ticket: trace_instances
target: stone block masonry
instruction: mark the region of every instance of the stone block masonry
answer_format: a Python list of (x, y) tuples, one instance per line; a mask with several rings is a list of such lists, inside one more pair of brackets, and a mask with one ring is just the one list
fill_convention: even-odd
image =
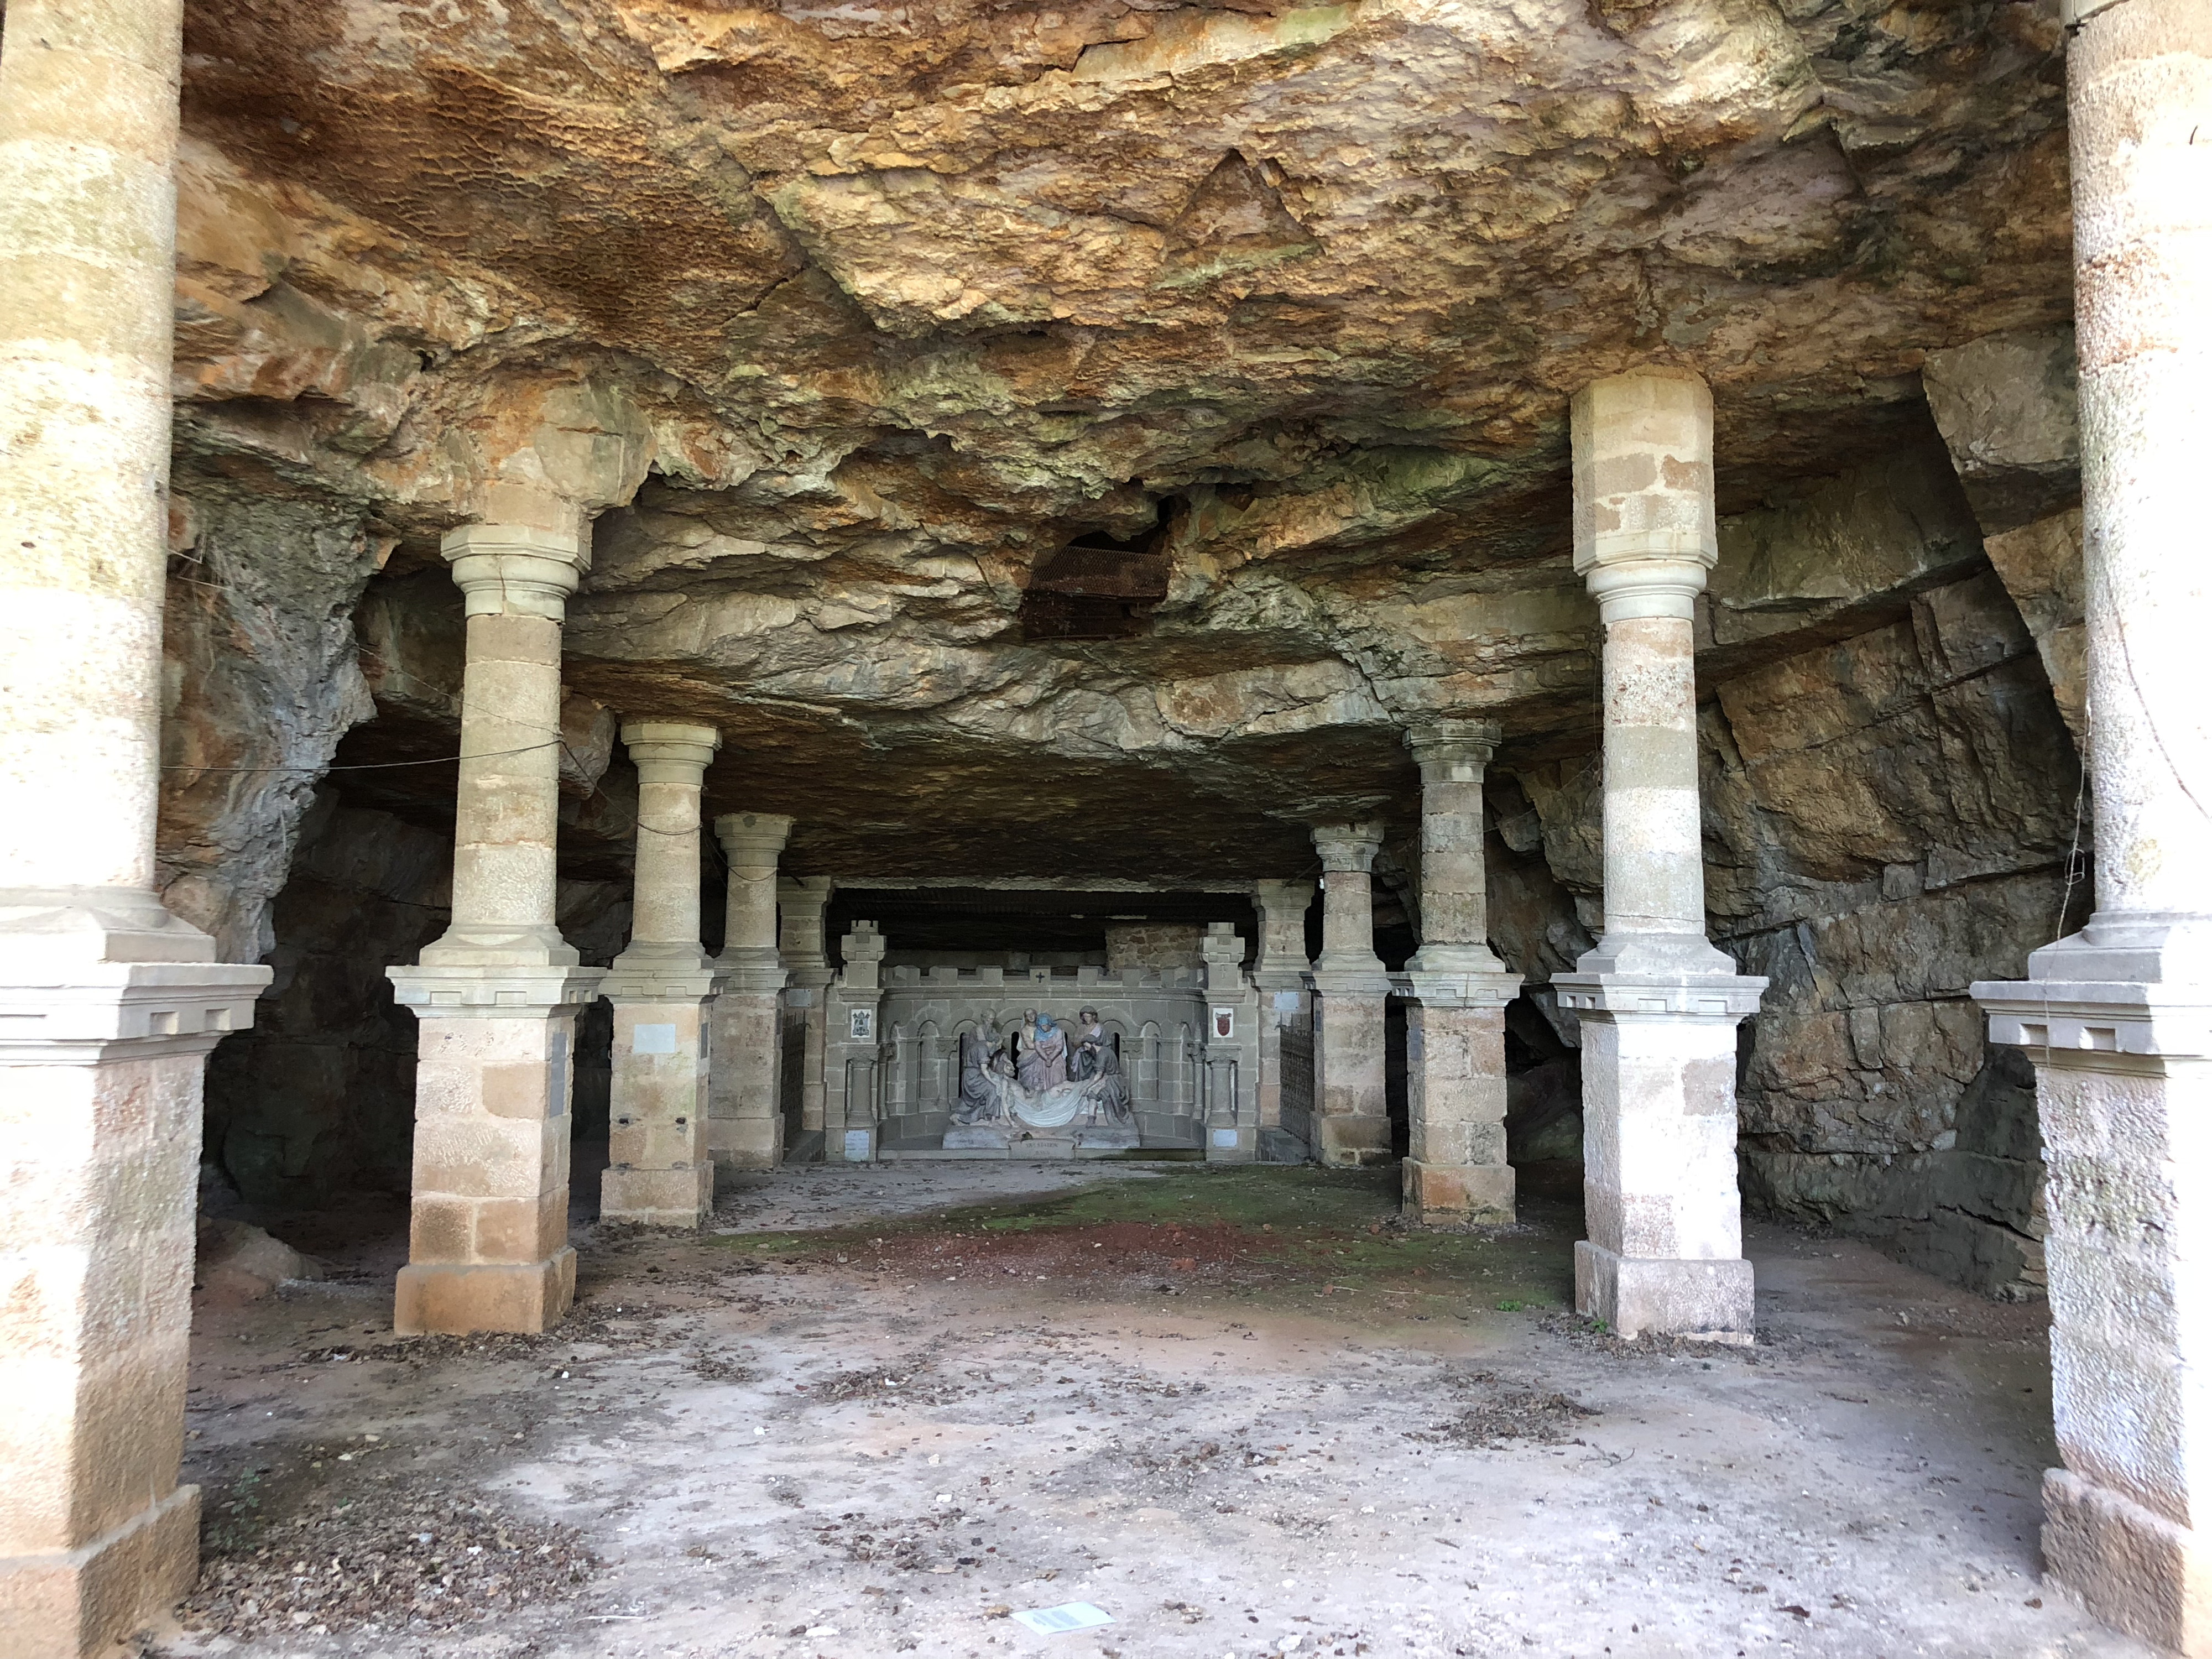
[(1501, 734), (1491, 722), (1453, 719), (1416, 728), (1407, 735), (1423, 775), (1420, 948), (1407, 965), (1414, 995), (1407, 1010), (1407, 1052), (1409, 1146), (1402, 1170), (1407, 1213), (1424, 1221), (1510, 1223), (1516, 1218), (1515, 1180), (1505, 1145), (1506, 1076), (1503, 1009), (1522, 985), (1487, 943), (1487, 874), (1484, 841), (1484, 771)]
[(1712, 404), (1704, 383), (1683, 371), (1656, 369), (1597, 382), (1576, 395), (1572, 408), (1576, 569), (1585, 575), (1603, 622), (1605, 934), (1571, 974), (1553, 976), (1560, 1005), (1580, 1017), (1583, 1058), (1585, 1210), (1589, 1236), (1577, 1249), (1577, 1307), (1626, 1337), (1647, 1331), (1744, 1343), (1753, 1338), (1753, 1271), (1741, 1256), (1735, 1090), (1735, 1026), (1755, 1007), (1766, 981), (1745, 977), (1706, 939), (1692, 641), (1693, 602), (1717, 556), (1712, 493)]
[(708, 1154), (709, 1018), (722, 979), (701, 948), (701, 799), (704, 774), (720, 743), (714, 727), (672, 722), (638, 721), (624, 724), (621, 734), (639, 773), (632, 938), (600, 985), (614, 1012), (610, 1108), (610, 1166), (603, 1176), (601, 1214), (609, 1220), (680, 1229), (700, 1227), (713, 1209), (714, 1166)]
[(2045, 1157), (2054, 1419), (2063, 1467), (2045, 1475), (2044, 1549), (2051, 1572), (2107, 1620), (2183, 1656), (2212, 1655), (2212, 1473), (2202, 1449), (2212, 1428), (2212, 1382), (2203, 1356), (2212, 1323), (2212, 1269), (2198, 1231), (2212, 1201), (2212, 728), (2202, 687), (2203, 628), (2212, 599), (2203, 550), (2202, 452), (2212, 404), (2212, 12), (2198, 0), (2072, 0), (2068, 69), (2080, 378), (2087, 703), (2094, 771), (2096, 909), (2081, 931), (2031, 955), (2027, 981), (1975, 985), (1996, 1042), (2018, 1044), (2037, 1065)]
[(76, 1659), (107, 1650), (160, 1613), (197, 1576), (198, 1492), (179, 1484), (204, 1057), (223, 1034), (246, 1026), (270, 969), (216, 963), (214, 940), (165, 911), (154, 892), (160, 744), (181, 9), (175, 0), (16, 0), (0, 51), (0, 1651), (12, 1659)]
[(399, 1001), (419, 1016), (410, 1259), (396, 1287), (395, 1328), (403, 1332), (540, 1331), (561, 1318), (574, 1295), (574, 1255), (566, 1243), (569, 1129), (576, 1013), (597, 995), (604, 970), (584, 969), (555, 924), (562, 617), (587, 557), (574, 508), (555, 500), (522, 525), (470, 526), (447, 536), (444, 552), (464, 592), (467, 621), (452, 927), (412, 967), (389, 970)]

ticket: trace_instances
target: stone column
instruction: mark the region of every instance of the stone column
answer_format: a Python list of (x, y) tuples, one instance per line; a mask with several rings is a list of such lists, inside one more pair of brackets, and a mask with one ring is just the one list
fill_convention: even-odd
[(180, 17), (179, 0), (14, 0), (0, 57), (0, 1651), (15, 1659), (77, 1659), (128, 1636), (190, 1588), (197, 1575), (198, 1491), (179, 1485), (204, 1057), (224, 1032), (246, 1027), (269, 969), (216, 963), (213, 940), (167, 913), (154, 892), (161, 717)]
[(881, 963), (887, 945), (874, 922), (857, 920), (840, 944), (844, 966), (830, 994), (825, 1050), (824, 1159), (830, 1163), (872, 1161), (876, 1148), (878, 1060), (884, 1033), (881, 1030)]
[(784, 1018), (802, 1023), (799, 1129), (802, 1135), (823, 1132), (825, 1111), (829, 988), (834, 979), (826, 957), (825, 911), (835, 885), (830, 878), (780, 878), (778, 888), (781, 923), (779, 958), (788, 976), (784, 999)]
[(1251, 1162), (1258, 1156), (1257, 1068), (1253, 1059), (1256, 1044), (1257, 997), (1242, 969), (1245, 945), (1231, 922), (1211, 923), (1200, 942), (1207, 1019), (1202, 1042), (1206, 1157), (1211, 1162)]
[(620, 733), (639, 774), (631, 939), (600, 985), (614, 1010), (609, 1166), (602, 1179), (602, 1218), (659, 1227), (696, 1229), (712, 1214), (714, 1166), (708, 1152), (708, 1010), (718, 979), (701, 945), (701, 800), (704, 772), (720, 745), (720, 733), (711, 726), (653, 721), (626, 722)]
[(1324, 1164), (1360, 1166), (1388, 1162), (1393, 1151), (1385, 1087), (1385, 1005), (1391, 981), (1373, 945), (1371, 869), (1384, 833), (1380, 823), (1351, 823), (1315, 828), (1312, 836), (1323, 866), (1323, 950), (1315, 966), (1316, 1158)]
[(1695, 599), (1717, 556), (1712, 489), (1711, 399), (1704, 382), (1683, 370), (1651, 369), (1592, 384), (1572, 404), (1575, 562), (1598, 600), (1603, 625), (1605, 934), (1571, 974), (1554, 977), (1561, 1003), (1582, 1017), (1587, 1239), (1577, 1244), (1577, 1308), (1627, 1337), (1651, 1331), (1747, 1343), (1753, 1335), (1753, 1269), (1741, 1256), (1735, 1092), (1736, 1025), (1755, 1009), (1765, 980), (1743, 977), (1705, 936), (1692, 628)]
[(584, 969), (555, 925), (561, 641), (566, 602), (588, 560), (584, 530), (572, 512), (549, 501), (538, 522), (471, 526), (447, 534), (443, 550), (465, 599), (466, 635), (452, 925), (414, 966), (389, 969), (398, 1001), (418, 1015), (418, 1048), (410, 1261), (398, 1276), (393, 1319), (400, 1332), (542, 1331), (560, 1319), (574, 1297), (574, 1254), (567, 1243), (572, 1068), (575, 1016), (597, 994), (605, 970)]
[(1305, 952), (1305, 918), (1317, 890), (1310, 881), (1264, 881), (1255, 884), (1254, 897), (1260, 924), (1259, 949), (1253, 977), (1259, 1006), (1257, 1112), (1263, 1157), (1299, 1161), (1310, 1154), (1313, 1134), (1311, 1118), (1313, 1095), (1311, 963)]
[(784, 1151), (781, 1109), (781, 995), (788, 974), (778, 954), (778, 862), (793, 820), (769, 814), (737, 813), (718, 816), (714, 825), (729, 869), (725, 948), (719, 960), (724, 983), (715, 1005), (711, 1146), (718, 1168), (771, 1170), (781, 1163)]
[(1408, 1156), (1402, 1167), (1405, 1206), (1419, 1220), (1504, 1224), (1515, 1220), (1515, 1175), (1506, 1156), (1504, 1009), (1522, 984), (1488, 947), (1483, 793), (1484, 770), (1499, 738), (1498, 728), (1488, 720), (1445, 720), (1407, 732), (1423, 780), (1420, 886), (1423, 943), (1408, 966), (1414, 993), (1407, 1009)]
[(2202, 1349), (2212, 1325), (2212, 1270), (2196, 1231), (2212, 1208), (2212, 726), (2203, 688), (2203, 618), (2212, 612), (2212, 573), (2204, 558), (2203, 448), (2212, 423), (2212, 14), (2200, 0), (2075, 0), (2068, 55), (2081, 433), (2089, 714), (2095, 757), (2096, 911), (2081, 933), (2032, 954), (2027, 982), (1976, 984), (1996, 1041), (2024, 1045), (2036, 1066), (2045, 1152), (2055, 1420), (2063, 1467), (2045, 1474), (2043, 1552), (2051, 1573), (2102, 1617), (2171, 1651), (2212, 1655), (2212, 1379)]

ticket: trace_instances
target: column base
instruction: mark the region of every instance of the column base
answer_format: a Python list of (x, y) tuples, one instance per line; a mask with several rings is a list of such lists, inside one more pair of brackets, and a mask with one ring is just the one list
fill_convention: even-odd
[(1586, 1240), (1577, 1242), (1575, 1253), (1577, 1310), (1582, 1316), (1603, 1321), (1618, 1336), (1632, 1339), (1647, 1333), (1746, 1346), (1754, 1341), (1753, 1266), (1744, 1259), (1659, 1259), (1626, 1257)]
[(714, 1207), (714, 1166), (707, 1162), (680, 1168), (656, 1170), (624, 1166), (611, 1166), (602, 1174), (601, 1220), (672, 1230), (695, 1231), (704, 1225)]
[(401, 1336), (437, 1334), (464, 1335), (479, 1332), (541, 1334), (559, 1322), (574, 1301), (577, 1255), (565, 1245), (547, 1260), (526, 1263), (453, 1264), (410, 1264), (399, 1271), (395, 1294), (394, 1329)]
[(2043, 1486), (2045, 1520), (2040, 1540), (2048, 1573), (2103, 1621), (2188, 1659), (2212, 1656), (2212, 1551), (2203, 1536), (2061, 1468), (2045, 1471)]
[(1377, 1167), (1393, 1161), (1392, 1124), (1387, 1116), (1344, 1115), (1322, 1116), (1317, 1120), (1316, 1160), (1328, 1167), (1360, 1168)]
[(1402, 1164), (1404, 1210), (1418, 1224), (1510, 1224), (1516, 1220), (1516, 1178), (1510, 1166), (1435, 1164), (1408, 1158)]
[(83, 1659), (126, 1638), (189, 1593), (198, 1577), (200, 1492), (196, 1486), (182, 1486), (108, 1534), (74, 1551), (21, 1556), (0, 1564), (0, 1650), (13, 1659)]

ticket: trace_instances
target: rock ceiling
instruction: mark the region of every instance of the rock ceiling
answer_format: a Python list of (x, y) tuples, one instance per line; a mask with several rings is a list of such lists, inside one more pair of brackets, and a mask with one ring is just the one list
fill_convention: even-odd
[[(188, 23), (179, 351), (181, 486), (274, 489), (348, 504), (409, 569), (489, 477), (547, 478), (605, 511), (569, 637), (573, 684), (619, 711), (710, 717), (729, 733), (713, 803), (797, 812), (800, 866), (1134, 875), (1299, 867), (1302, 817), (1412, 802), (1413, 772), (1390, 729), (1419, 711), (1492, 712), (1529, 753), (1589, 744), (1594, 615), (1566, 568), (1566, 397), (1580, 382), (1656, 356), (1695, 366), (1716, 387), (1724, 511), (1746, 509), (1924, 435), (1923, 353), (2069, 312), (2061, 34), (2052, 4), (1972, 0), (1372, 0), (1341, 5), (720, 4), (714, 0), (191, 0)], [(1030, 578), (1078, 538), (1142, 547), (1164, 582), (1119, 638), (1038, 638), (1022, 614)]]

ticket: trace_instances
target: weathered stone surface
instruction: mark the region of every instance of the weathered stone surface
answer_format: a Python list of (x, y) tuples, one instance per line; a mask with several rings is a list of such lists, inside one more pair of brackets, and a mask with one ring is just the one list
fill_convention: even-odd
[[(570, 631), (576, 689), (613, 708), (718, 716), (750, 763), (750, 806), (796, 816), (795, 868), (826, 868), (880, 850), (852, 819), (906, 817), (915, 867), (1036, 856), (986, 827), (1019, 802), (1082, 838), (1066, 850), (1103, 871), (1222, 872), (1176, 822), (1235, 822), (1246, 852), (1287, 868), (1304, 821), (1412, 803), (1410, 771), (1377, 740), (1411, 714), (1502, 708), (1522, 732), (1573, 730), (1590, 617), (1561, 565), (1566, 392), (1655, 354), (1697, 368), (1717, 390), (1723, 507), (1887, 449), (1921, 421), (1915, 374), (1927, 351), (2064, 318), (2068, 289), (2057, 27), (2041, 5), (1865, 23), (1846, 5), (1599, 9), (1547, 0), (1510, 16), (1413, 0), (1350, 8), (1000, 12), (952, 0), (859, 25), (636, 0), (590, 3), (489, 26), (394, 11), (348, 23), (283, 3), (192, 15), (179, 381), (187, 471), (216, 467), (368, 507), (403, 541), (395, 574), (489, 490), (550, 483), (607, 514)], [(1030, 574), (1079, 532), (1145, 536), (1156, 525), (1170, 574), (1147, 635), (1125, 642), (1024, 645), (1018, 615)], [(1160, 825), (1091, 834), (1078, 783), (1154, 799)], [(1036, 742), (1071, 763), (1057, 790), (1024, 764)]]
[(319, 1279), (325, 1275), (322, 1265), (269, 1234), (266, 1231), (240, 1220), (202, 1218), (198, 1224), (194, 1268), (196, 1292), (211, 1301), (233, 1304), (258, 1299), (288, 1280)]
[(1996, 536), (2079, 503), (2081, 453), (2075, 330), (2068, 326), (1996, 334), (1948, 349), (1930, 352), (1922, 369), (1923, 383), (1934, 418), (1949, 447), (1961, 483), (1985, 533)]
[(2001, 334), (1929, 356), (1923, 381), (1963, 487), (1984, 532), (1988, 556), (2033, 636), (2067, 726), (2086, 754), (2087, 726), (2080, 474), (2081, 456), (2074, 330), (2066, 328)]
[(287, 880), (301, 816), (345, 732), (375, 711), (356, 659), (350, 613), (389, 544), (366, 532), (361, 514), (343, 503), (261, 499), (225, 489), (172, 501), (172, 555), (165, 627), (163, 760), (159, 874), (165, 904), (216, 938), (222, 960), (255, 962), (274, 944), (269, 908)]

